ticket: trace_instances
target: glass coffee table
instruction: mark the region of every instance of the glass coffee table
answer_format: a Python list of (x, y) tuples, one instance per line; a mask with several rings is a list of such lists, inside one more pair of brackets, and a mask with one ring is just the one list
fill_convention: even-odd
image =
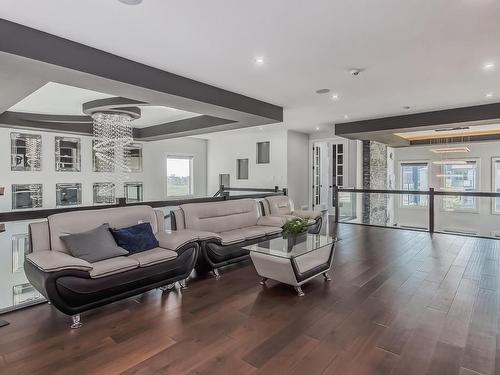
[(336, 240), (332, 237), (318, 234), (305, 233), (296, 237), (283, 235), (280, 237), (263, 241), (253, 245), (245, 246), (244, 249), (250, 251), (250, 256), (258, 274), (262, 277), (261, 283), (263, 286), (268, 279), (275, 280), (293, 286), (299, 296), (304, 296), (301, 286), (312, 279), (320, 275), (324, 276), (325, 281), (331, 281), (328, 273), (331, 268), (333, 260)]

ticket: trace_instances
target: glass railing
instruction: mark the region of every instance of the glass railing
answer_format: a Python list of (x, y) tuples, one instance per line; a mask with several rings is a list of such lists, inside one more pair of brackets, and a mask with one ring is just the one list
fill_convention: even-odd
[(500, 239), (500, 193), (484, 192), (463, 192), (436, 190), (432, 189), (424, 191), (378, 190), (354, 189), (334, 189), (335, 215), (335, 222), (391, 227), (447, 233), (493, 238)]

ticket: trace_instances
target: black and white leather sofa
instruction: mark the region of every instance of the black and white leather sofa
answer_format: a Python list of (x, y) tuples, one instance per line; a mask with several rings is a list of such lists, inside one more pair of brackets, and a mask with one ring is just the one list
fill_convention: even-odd
[(320, 232), (322, 224), (322, 216), (321, 212), (306, 210), (294, 210), (292, 203), (288, 196), (269, 196), (260, 201), (264, 215), (269, 216), (281, 217), (285, 221), (286, 221), (298, 218), (308, 218), (315, 221), (308, 229), (309, 233), (316, 234)]
[(176, 229), (179, 234), (185, 231), (197, 236), (200, 243), (200, 257), (197, 266), (197, 270), (212, 270), (217, 278), (219, 277), (218, 268), (245, 260), (249, 258), (249, 252), (242, 247), (252, 244), (280, 235), (283, 223), (282, 219), (277, 217), (266, 217), (261, 215), (258, 202), (252, 199), (238, 199), (218, 202), (184, 204), (172, 212), (172, 228)]
[[(154, 288), (170, 289), (177, 281), (185, 288), (185, 282), (195, 266), (198, 253), (198, 245), (195, 238), (189, 232), (177, 233), (168, 233), (164, 231), (164, 215), (162, 211), (154, 210), (148, 206), (134, 206), (106, 209), (74, 211), (49, 216), (47, 222), (33, 223), (29, 225), (32, 248), (32, 253), (26, 256), (24, 268), (29, 282), (54, 306), (64, 313), (73, 316), (73, 329), (80, 326), (80, 313), (106, 304), (142, 293)], [(60, 237), (69, 234), (85, 232), (105, 223), (109, 223), (110, 227), (119, 228), (131, 226), (143, 222), (149, 222), (159, 242), (159, 247), (127, 256), (120, 256), (91, 263), (70, 255)]]

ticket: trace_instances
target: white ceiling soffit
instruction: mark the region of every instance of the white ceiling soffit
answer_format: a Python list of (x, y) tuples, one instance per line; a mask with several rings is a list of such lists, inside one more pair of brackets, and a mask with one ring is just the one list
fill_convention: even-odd
[[(55, 0), (3, 0), (0, 5), (3, 18), (45, 31), (174, 73), (285, 107), (285, 121), (288, 128), (313, 132), (316, 126), (344, 121), (346, 113), (350, 120), (355, 120), (479, 104), (500, 100), (500, 0), (379, 0), (318, 0), (311, 3), (303, 0), (259, 0), (246, 2), (229, 0), (193, 1), (175, 1), (145, 0), (138, 6), (128, 6), (116, 0), (59, 1)], [(327, 87), (339, 95), (339, 100), (333, 101), (330, 94), (318, 95), (315, 90)], [(348, 73), (353, 66), (366, 69), (355, 78)], [(482, 66), (490, 61), (496, 63), (498, 68), (485, 72)], [(262, 64), (255, 64), (256, 55), (264, 57)], [(484, 95), (490, 92), (494, 94), (490, 99)]]
[[(114, 95), (107, 94), (53, 82), (49, 82), (10, 108), (9, 111), (54, 115), (85, 115), (82, 111), (82, 104), (94, 100), (114, 97)], [(198, 114), (162, 106), (140, 106), (142, 114), (140, 118), (133, 121), (133, 127), (140, 128), (201, 116)]]

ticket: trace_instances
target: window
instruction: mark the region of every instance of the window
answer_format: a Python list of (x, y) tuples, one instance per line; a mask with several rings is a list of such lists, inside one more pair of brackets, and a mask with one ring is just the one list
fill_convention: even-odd
[[(401, 189), (403, 190), (424, 191), (429, 189), (429, 183), (428, 178), (429, 176), (427, 163), (416, 163), (401, 163)], [(409, 195), (402, 195), (402, 206), (413, 207), (422, 207), (427, 206), (427, 196), (425, 195), (407, 194)]]
[(257, 164), (269, 164), (270, 162), (270, 143), (271, 142), (268, 141), (264, 142), (257, 142)]
[[(454, 160), (442, 165), (442, 174), (438, 175), (442, 180), (442, 186), (444, 190), (451, 191), (456, 191), (473, 192), (477, 190), (478, 172), (478, 165), (477, 161), (471, 160)], [(442, 200), (443, 204), (443, 209), (452, 211), (455, 210), (473, 210), (477, 209), (477, 197), (451, 196), (444, 196)]]
[(109, 182), (102, 183), (93, 183), (93, 200), (94, 204), (115, 204), (115, 187), (113, 183)]
[(130, 183), (125, 183), (124, 188), (125, 186), (125, 195), (126, 201), (127, 203), (134, 202), (139, 202), (143, 201), (143, 184), (140, 182), (128, 182)]
[(237, 159), (237, 179), (241, 179), (239, 180), (246, 179), (244, 180), (248, 179), (248, 159)]
[(192, 165), (193, 157), (189, 156), (167, 156), (167, 196), (171, 197), (188, 196), (193, 195), (192, 180)]
[[(493, 169), (493, 191), (499, 193), (500, 193), (500, 158), (494, 158), (492, 159)], [(493, 201), (493, 212), (496, 213), (500, 213), (500, 197), (496, 197)]]
[(11, 171), (41, 171), (41, 144), (42, 140), (40, 135), (29, 134), (11, 133)]
[(142, 144), (138, 143), (132, 143), (126, 147), (127, 157), (127, 166), (130, 168), (131, 172), (141, 172), (142, 170)]
[(43, 296), (29, 283), (22, 284), (13, 286), (13, 305), (15, 306), (29, 303), (34, 302), (43, 298)]
[(42, 184), (16, 184), (12, 186), (12, 209), (20, 209), (41, 208), (43, 199), (42, 190)]
[(81, 195), (82, 193), (82, 183), (60, 183), (56, 185), (56, 206), (73, 206), (82, 204), (82, 199)]
[(81, 169), (81, 163), (80, 138), (55, 137), (55, 171), (66, 171), (79, 172)]
[(12, 236), (12, 272), (16, 273), (22, 271), (24, 267), (25, 256), (31, 252), (30, 243), (28, 234), (16, 234)]

